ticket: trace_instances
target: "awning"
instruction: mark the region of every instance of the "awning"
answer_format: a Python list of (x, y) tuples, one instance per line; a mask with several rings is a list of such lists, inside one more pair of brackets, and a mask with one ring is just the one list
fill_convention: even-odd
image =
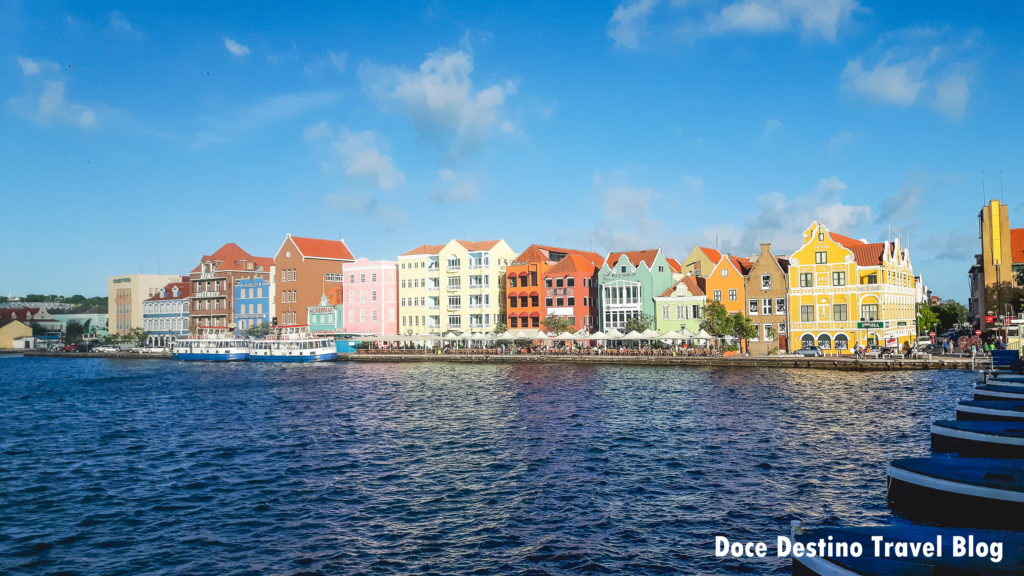
[(509, 298), (518, 298), (517, 293), (513, 292), (509, 292), (508, 295)]
[(530, 317), (533, 318), (539, 318), (540, 316), (539, 312), (538, 312), (535, 311), (530, 313)]
[(539, 297), (539, 292), (535, 290), (534, 290), (530, 292), (530, 296), (533, 297)]
[(529, 275), (529, 273), (525, 271), (522, 271), (518, 273), (519, 278), (520, 277), (528, 277)]
[(523, 312), (519, 314), (520, 319), (521, 318), (528, 318), (529, 316), (529, 314), (525, 312)]

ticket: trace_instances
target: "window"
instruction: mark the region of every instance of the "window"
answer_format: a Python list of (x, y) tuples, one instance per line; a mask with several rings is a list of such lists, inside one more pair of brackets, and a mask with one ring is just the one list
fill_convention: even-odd
[(620, 273), (625, 274), (627, 269), (626, 266), (621, 266), (620, 269)]
[(824, 241), (824, 233), (820, 232), (819, 232), (817, 236), (818, 236), (818, 241)]
[(377, 275), (376, 273), (372, 273), (371, 276), (371, 281), (372, 283), (376, 283), (377, 281)]
[(372, 309), (371, 312), (371, 321), (377, 321), (377, 311), (376, 309)]
[(713, 293), (713, 300), (716, 301), (721, 301), (721, 290), (714, 290)]
[(546, 278), (545, 281), (545, 287), (548, 288), (552, 288), (552, 279), (550, 278)]
[(750, 299), (748, 302), (748, 311), (749, 315), (758, 315), (758, 299)]
[(563, 278), (557, 278), (555, 282), (555, 287), (560, 288), (564, 287), (564, 282)]
[(870, 274), (866, 276), (864, 284), (877, 284), (877, 274)]
[(766, 274), (761, 276), (761, 286), (762, 290), (766, 290), (771, 289), (771, 276)]
[(879, 317), (878, 312), (878, 304), (863, 304), (861, 307), (861, 320), (875, 320)]
[(517, 307), (518, 299), (517, 297), (510, 297), (509, 300), (509, 308), (513, 308)]
[(574, 287), (574, 279), (573, 277), (569, 277), (567, 278), (566, 279), (566, 286), (569, 287)]
[(566, 302), (568, 307), (569, 306), (575, 306), (575, 298), (573, 297), (567, 297)]
[(787, 324), (781, 322), (778, 326), (778, 333), (781, 334), (785, 334), (787, 331)]
[(833, 304), (833, 321), (838, 322), (844, 322), (848, 320), (847, 305), (845, 304)]
[(723, 277), (727, 277), (728, 275), (728, 270), (723, 268), (721, 271), (721, 276)]
[(451, 308), (456, 308), (456, 309), (461, 307), (461, 296), (448, 296), (448, 307)]
[(547, 297), (545, 300), (545, 306), (548, 307), (552, 307), (553, 305), (553, 298), (551, 297)]
[(833, 286), (843, 286), (846, 284), (845, 273), (844, 271), (836, 271), (832, 273), (832, 282)]
[(761, 300), (762, 308), (761, 314), (765, 315), (772, 315), (772, 298), (766, 298)]
[(760, 326), (757, 324), (752, 324), (751, 326), (753, 330), (753, 336), (750, 340), (756, 341), (759, 339), (760, 331)]
[(827, 263), (827, 252), (823, 251), (815, 252), (815, 264), (823, 264)]
[(729, 292), (729, 300), (732, 301), (736, 301), (738, 297), (737, 290), (735, 289), (730, 289)]
[(376, 302), (377, 300), (377, 292), (376, 290), (372, 290), (371, 293), (371, 302)]
[(801, 315), (801, 322), (814, 322), (814, 305), (803, 305), (800, 307)]
[(560, 307), (564, 306), (564, 300), (562, 297), (559, 297), (555, 298), (555, 306)]
[(813, 287), (813, 273), (800, 273), (799, 277), (800, 281), (800, 287)]
[(518, 327), (518, 318), (514, 316), (509, 318), (509, 327), (514, 328)]
[(785, 314), (786, 310), (786, 298), (778, 298), (775, 300), (776, 308), (776, 314)]
[(350, 274), (349, 279), (349, 283), (353, 283), (355, 282), (355, 278), (354, 274)]
[(772, 324), (766, 324), (763, 326), (764, 336), (764, 340), (774, 340), (775, 334)]
[(667, 305), (662, 305), (661, 308), (661, 318), (665, 320), (669, 320), (669, 306)]
[(509, 277), (509, 286), (512, 287), (516, 287), (517, 285), (517, 277), (513, 275)]
[(448, 323), (449, 327), (453, 328), (457, 328), (461, 327), (461, 316), (457, 315), (448, 315)]

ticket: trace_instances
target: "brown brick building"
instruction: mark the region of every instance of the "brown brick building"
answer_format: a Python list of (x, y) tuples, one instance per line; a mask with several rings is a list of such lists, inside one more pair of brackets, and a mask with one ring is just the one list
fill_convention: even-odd
[(748, 351), (750, 355), (766, 355), (772, 350), (783, 353), (787, 351), (788, 337), (787, 314), (788, 298), (788, 273), (789, 263), (788, 259), (774, 257), (770, 251), (771, 243), (761, 243), (761, 251), (746, 276), (744, 288), (746, 304), (744, 313), (758, 332), (756, 337), (748, 341)]
[(190, 272), (189, 278), (191, 285), (190, 332), (195, 333), (201, 330), (228, 330), (234, 321), (234, 286), (236, 281), (244, 279), (263, 279), (269, 282), (273, 259), (253, 256), (234, 243), (227, 243), (211, 255), (203, 256), (199, 265)]
[(316, 305), (323, 295), (330, 293), (332, 289), (341, 287), (343, 282), (343, 263), (353, 263), (355, 259), (343, 240), (329, 240), (298, 237), (288, 234), (274, 258), (275, 274), (273, 281), (274, 311), (279, 326), (308, 324), (307, 307)]

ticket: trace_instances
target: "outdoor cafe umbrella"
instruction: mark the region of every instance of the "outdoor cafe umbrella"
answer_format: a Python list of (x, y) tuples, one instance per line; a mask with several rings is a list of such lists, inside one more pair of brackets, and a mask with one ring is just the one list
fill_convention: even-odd
[(683, 340), (684, 336), (680, 333), (674, 330), (670, 330), (658, 336), (658, 340), (666, 340), (673, 341)]
[(658, 339), (658, 333), (654, 330), (649, 328), (645, 330), (640, 334), (644, 339), (650, 340)]
[(607, 340), (608, 336), (604, 333), (600, 331), (598, 331), (589, 335), (589, 339), (599, 341)]
[(640, 333), (633, 330), (621, 337), (622, 340), (629, 341), (637, 341), (645, 339)]
[(567, 331), (558, 334), (557, 336), (553, 337), (553, 340), (576, 340), (577, 336)]
[(606, 334), (607, 339), (611, 340), (615, 340), (622, 339), (623, 334), (615, 328), (611, 328)]

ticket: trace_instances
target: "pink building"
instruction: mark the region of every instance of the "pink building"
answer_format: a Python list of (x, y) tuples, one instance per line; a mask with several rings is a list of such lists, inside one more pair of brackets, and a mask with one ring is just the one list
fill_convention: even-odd
[(371, 261), (365, 258), (359, 258), (354, 262), (346, 264), (344, 268), (344, 293), (342, 326), (344, 333), (368, 335), (398, 335), (398, 325), (397, 316), (398, 302), (397, 261)]

